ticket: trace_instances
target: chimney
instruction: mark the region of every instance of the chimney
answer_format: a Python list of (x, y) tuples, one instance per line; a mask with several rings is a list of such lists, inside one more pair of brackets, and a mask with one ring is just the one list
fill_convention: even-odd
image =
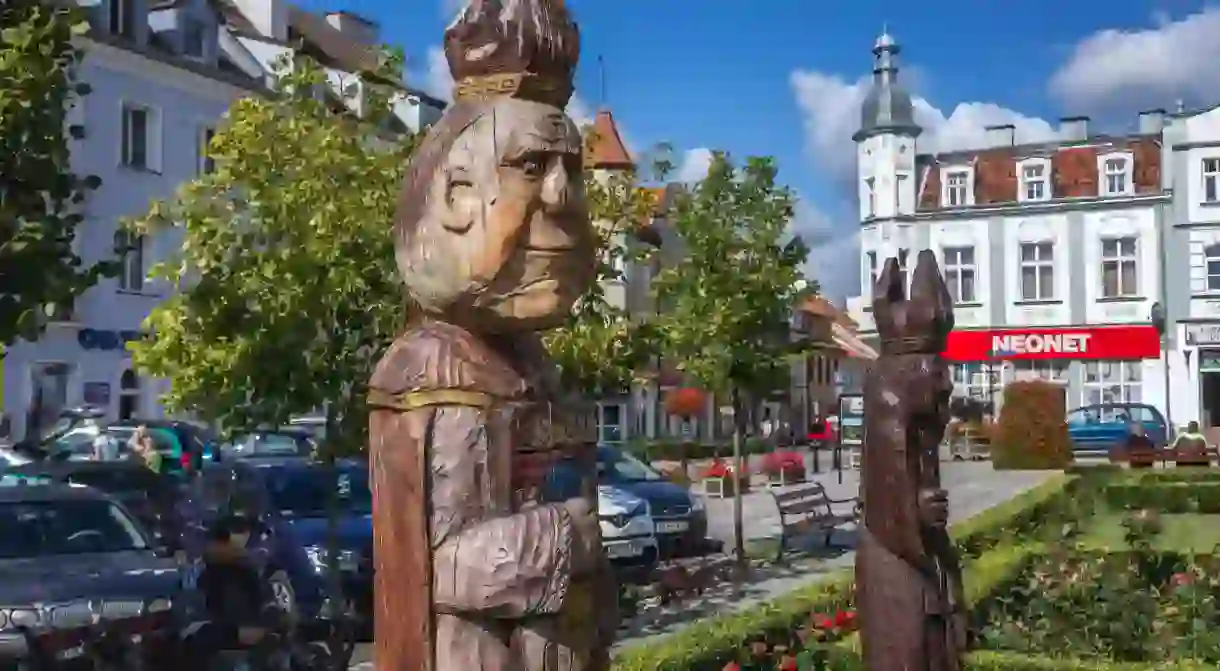
[(234, 0), (235, 5), (241, 13), (262, 36), (279, 41), (286, 41), (288, 37), (288, 5), (286, 0)]
[(1060, 119), (1059, 135), (1061, 141), (1083, 141), (1088, 139), (1089, 135), (1088, 125), (1090, 118), (1085, 116), (1078, 116), (1076, 117), (1065, 117)]
[(337, 30), (344, 36), (351, 40), (370, 47), (378, 41), (380, 28), (376, 22), (349, 11), (337, 11), (328, 13), (326, 17), (328, 24)]
[(1011, 124), (985, 126), (985, 141), (987, 147), (1007, 147), (1015, 145), (1015, 126)]
[(1144, 111), (1139, 113), (1139, 134), (1160, 134), (1164, 127), (1164, 119), (1167, 111), (1163, 109), (1154, 109)]

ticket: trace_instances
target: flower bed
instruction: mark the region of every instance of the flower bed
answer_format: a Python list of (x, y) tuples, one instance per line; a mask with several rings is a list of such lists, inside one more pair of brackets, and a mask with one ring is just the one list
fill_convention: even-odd
[(701, 473), (705, 494), (712, 498), (724, 498), (734, 496), (737, 487), (743, 493), (748, 492), (750, 487), (748, 473), (743, 473), (734, 477), (734, 469), (727, 464), (723, 459), (717, 458)]
[(766, 453), (763, 457), (760, 471), (767, 476), (770, 482), (782, 486), (790, 484), (806, 482), (807, 477), (806, 464), (802, 454), (792, 450), (777, 450)]

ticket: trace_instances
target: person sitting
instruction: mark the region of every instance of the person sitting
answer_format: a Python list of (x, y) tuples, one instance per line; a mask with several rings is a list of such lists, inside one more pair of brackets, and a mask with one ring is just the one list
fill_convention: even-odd
[(1189, 422), (1185, 431), (1177, 435), (1172, 446), (1174, 458), (1178, 465), (1210, 465), (1213, 448), (1201, 432), (1197, 421)]
[(1142, 423), (1134, 423), (1129, 426), (1129, 433), (1124, 444), (1124, 450), (1130, 466), (1134, 468), (1153, 467), (1157, 458), (1157, 448), (1151, 438), (1147, 436), (1145, 428)]

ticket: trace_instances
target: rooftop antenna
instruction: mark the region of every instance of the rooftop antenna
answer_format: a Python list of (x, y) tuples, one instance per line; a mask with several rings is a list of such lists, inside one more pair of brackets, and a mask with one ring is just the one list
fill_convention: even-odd
[(599, 107), (603, 107), (606, 105), (607, 97), (606, 70), (603, 56), (599, 54), (597, 58), (599, 77)]

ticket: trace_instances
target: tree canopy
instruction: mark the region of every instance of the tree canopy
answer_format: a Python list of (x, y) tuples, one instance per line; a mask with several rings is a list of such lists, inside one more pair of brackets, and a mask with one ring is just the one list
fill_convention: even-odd
[(72, 307), (75, 297), (118, 268), (112, 258), (88, 266), (73, 248), (77, 226), (83, 221), (82, 206), (89, 193), (101, 184), (96, 176), (76, 176), (70, 168), (71, 138), (83, 138), (83, 128), (69, 124), (69, 111), (78, 96), (89, 94), (88, 84), (76, 81), (76, 70), (83, 54), (71, 41), (88, 30), (80, 8), (37, 0), (10, 0), (0, 5), (0, 248), (0, 353), (17, 338), (37, 339), (49, 317)]
[[(172, 412), (191, 412), (231, 429), (284, 424), (291, 415), (327, 409), (328, 437), (341, 452), (362, 447), (366, 428), (365, 386), (378, 357), (403, 326), (405, 308), (394, 257), (391, 229), (399, 186), (416, 138), (409, 133), (386, 133), (394, 91), (383, 84), (387, 77), (363, 76), (361, 85), (365, 114), (357, 119), (330, 95), (316, 96), (315, 91), (329, 91), (326, 72), (302, 56), (281, 68), (275, 94), (238, 100), (232, 107), (208, 148), (216, 169), (185, 185), (173, 199), (154, 205), (148, 215), (130, 225), (145, 235), (175, 229), (183, 238), (180, 253), (152, 271), (181, 289), (152, 312), (147, 321), (151, 338), (133, 345), (133, 359), (145, 372), (172, 380), (165, 403)], [(387, 53), (384, 64), (387, 74), (399, 71), (400, 57)]]
[(680, 260), (662, 270), (653, 287), (663, 309), (657, 326), (664, 353), (678, 368), (712, 391), (723, 392), (735, 389), (759, 394), (787, 387), (791, 358), (798, 348), (791, 340), (791, 315), (801, 296), (816, 290), (816, 285), (805, 282), (801, 269), (809, 250), (788, 230), (796, 198), (790, 189), (777, 183), (777, 168), (771, 158), (750, 158), (738, 168), (724, 152), (714, 154), (706, 178), (673, 204), (667, 214), (685, 248)]

